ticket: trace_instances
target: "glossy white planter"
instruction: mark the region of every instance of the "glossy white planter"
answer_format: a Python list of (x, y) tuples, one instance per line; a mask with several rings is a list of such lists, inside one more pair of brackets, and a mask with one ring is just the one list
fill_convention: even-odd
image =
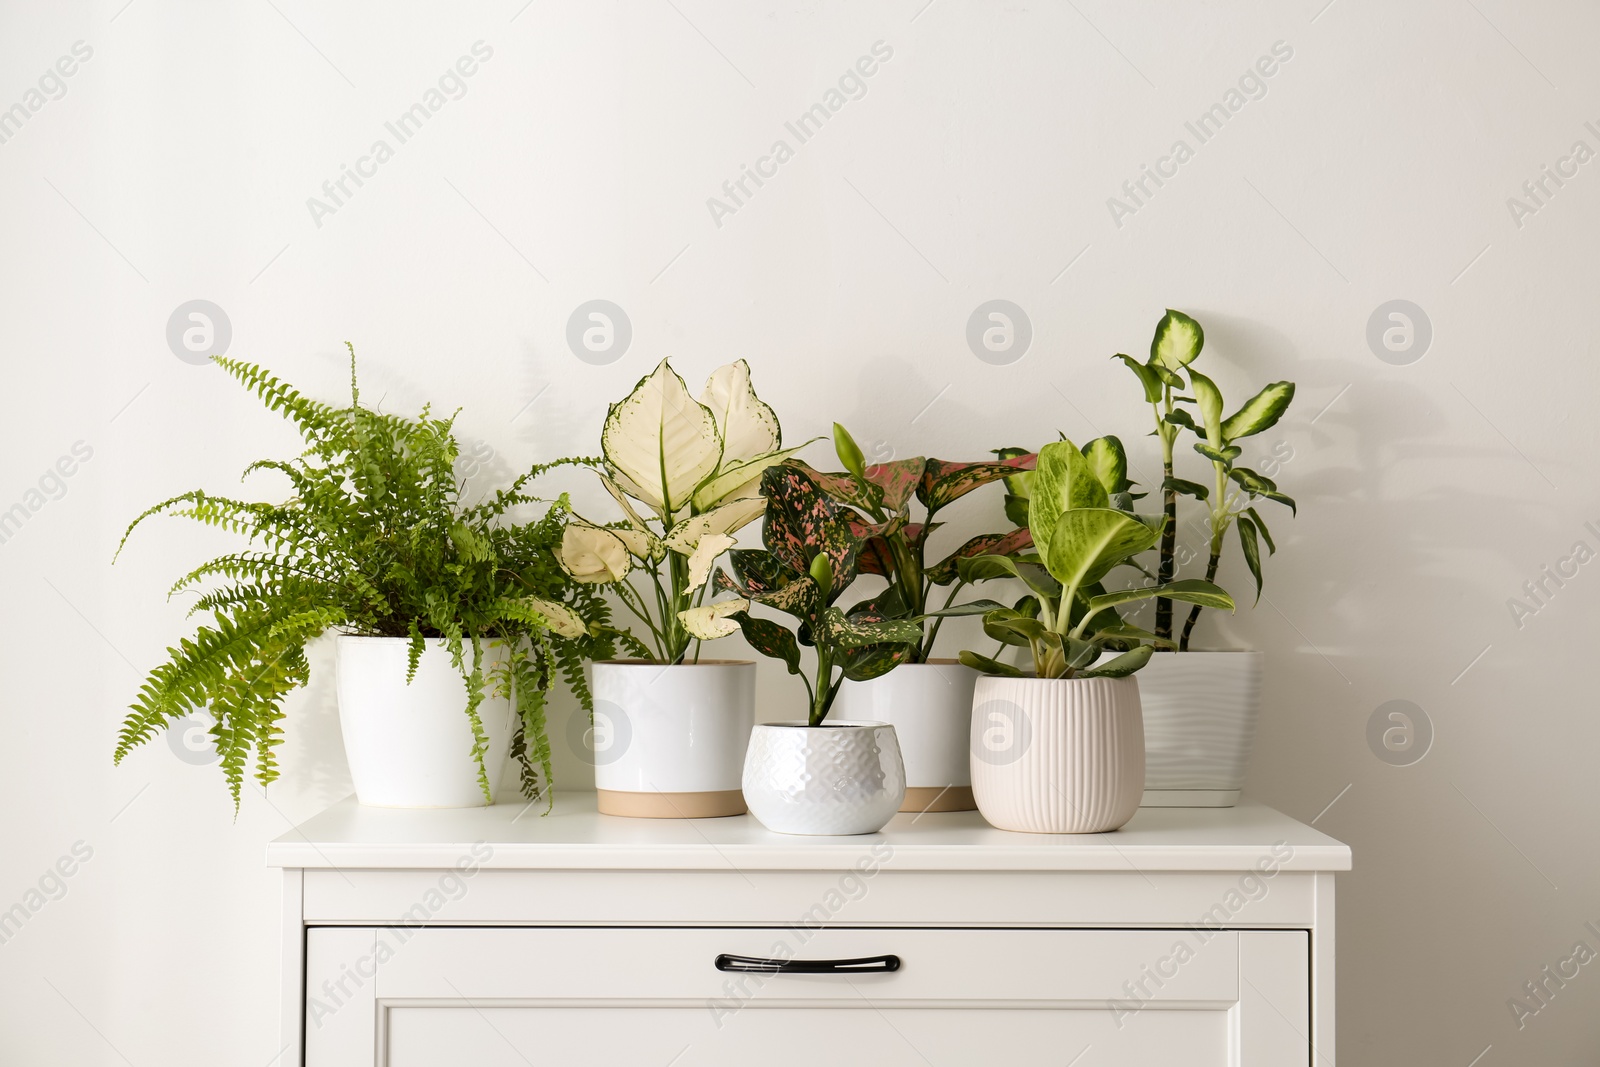
[(953, 660), (938, 660), (925, 664), (905, 664), (880, 677), (862, 682), (844, 681), (835, 699), (832, 714), (844, 719), (888, 722), (894, 726), (906, 770), (907, 788), (901, 810), (915, 812), (965, 811), (976, 808), (971, 789), (969, 742), (974, 688), (980, 673)]
[(971, 774), (976, 802), (984, 818), (999, 829), (1037, 833), (1093, 833), (1114, 830), (1127, 823), (1139, 806), (1144, 784), (1144, 751), (1139, 682), (1135, 678), (1047, 679), (983, 676), (976, 683), (971, 738)]
[(1145, 721), (1146, 775), (1144, 806), (1231, 806), (1237, 801), (1246, 776), (1258, 720), (1264, 655), (1256, 651), (1157, 653), (1138, 674)]
[(652, 818), (702, 818), (743, 814), (746, 809), (741, 786), (743, 766), (754, 718), (755, 664), (747, 661), (714, 661), (672, 666), (639, 661), (599, 662), (590, 666), (591, 689), (595, 702), (595, 727), (590, 737), (599, 812), (610, 815)]
[[(405, 638), (340, 636), (336, 638), (336, 686), (344, 746), (358, 800), (362, 805), (410, 808), (480, 807), (489, 803), (480, 786), (478, 765), (472, 756), (473, 736), (466, 710), (467, 689), (442, 639), (429, 640), (411, 684), (406, 684), (408, 642)], [(490, 743), (484, 761), (491, 793), (500, 785), (513, 731), (511, 700), (488, 692), (477, 710)], [(504, 647), (490, 645), (484, 649), (484, 674), (505, 657)]]
[(796, 835), (848, 835), (873, 833), (881, 829), (900, 808), (905, 792), (905, 773), (894, 727), (886, 723), (828, 719), (822, 726), (812, 727), (800, 721), (760, 724), (753, 729), (743, 775), (743, 789), (751, 814), (770, 830)]

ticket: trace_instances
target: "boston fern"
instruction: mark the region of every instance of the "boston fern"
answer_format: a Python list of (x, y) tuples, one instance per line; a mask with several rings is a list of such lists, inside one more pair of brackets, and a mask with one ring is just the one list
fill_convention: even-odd
[[(588, 705), (581, 662), (611, 655), (610, 640), (596, 635), (608, 619), (608, 607), (593, 588), (574, 585), (554, 559), (568, 509), (564, 495), (537, 521), (520, 525), (505, 519), (511, 508), (537, 502), (523, 488), (553, 464), (534, 468), (481, 502), (465, 506), (454, 469), (458, 451), (450, 418), (433, 418), (426, 407), (415, 420), (362, 407), (351, 347), (351, 400), (346, 408), (311, 400), (255, 365), (215, 356), (218, 366), (296, 424), (308, 447), (294, 460), (259, 460), (244, 472), (273, 471), (288, 481), (294, 495), (283, 504), (246, 501), (195, 490), (156, 504), (130, 523), (122, 543), (143, 520), (159, 513), (186, 518), (248, 537), (250, 549), (213, 558), (179, 579), (170, 592), (199, 591), (193, 612), (209, 612), (214, 621), (169, 650), (169, 659), (149, 674), (118, 736), (116, 762), (175, 720), (202, 709), (215, 719), (210, 730), (237, 810), (247, 758), (255, 752), (256, 778), (264, 787), (279, 775), (274, 751), (282, 741), (283, 698), (310, 679), (306, 644), (329, 632), (409, 639), (409, 683), (428, 639), (442, 638), (464, 683), (464, 711), (471, 723), (480, 784), (491, 802), (483, 759), (489, 743), (477, 711), (487, 692), (512, 697), (518, 720), (512, 746), (529, 797), (551, 781), (551, 757), (545, 726), (545, 700), (558, 672)], [(503, 643), (508, 653), (499, 665), (485, 671), (485, 647)]]

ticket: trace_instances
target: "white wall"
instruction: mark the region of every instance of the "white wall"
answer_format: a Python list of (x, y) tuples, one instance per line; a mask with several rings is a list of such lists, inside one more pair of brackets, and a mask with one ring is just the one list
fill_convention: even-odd
[[(1572, 1063), (1600, 1042), (1600, 967), (1586, 967), (1520, 1030), (1506, 1002), (1600, 921), (1592, 671), (1600, 581), (1586, 565), (1520, 626), (1507, 602), (1581, 541), (1600, 549), (1591, 394), (1600, 164), (1585, 165), (1537, 211), (1515, 218), (1506, 200), (1580, 141), (1600, 150), (1592, 5), (1443, 0), (1188, 4), (557, 2), (408, 5), (118, 0), (82, 6), (9, 3), (0, 8), (0, 108), (11, 106), (80, 40), (93, 54), (0, 148), (0, 347), (6, 364), (0, 509), (19, 501), (79, 441), (93, 453), (0, 549), (5, 742), (0, 748), (0, 909), (20, 900), (77, 841), (93, 854), (0, 950), (0, 1059), (7, 1063), (264, 1064), (276, 1055), (277, 882), (261, 846), (348, 790), (325, 660), (292, 709), (284, 779), (233, 817), (217, 769), (186, 763), (162, 740), (112, 769), (113, 733), (142, 676), (185, 631), (184, 606), (162, 600), (170, 580), (227, 540), (173, 523), (142, 532), (115, 570), (109, 561), (122, 525), (146, 504), (191, 486), (229, 487), (248, 460), (292, 452), (293, 436), (214, 369), (181, 362), (164, 338), (174, 308), (201, 297), (225, 309), (236, 354), (329, 397), (343, 388), (342, 341), (357, 343), (369, 392), (393, 409), (464, 406), (460, 427), (493, 449), (496, 472), (596, 445), (603, 407), (665, 354), (691, 379), (744, 356), (796, 440), (842, 420), (886, 454), (974, 458), (1000, 445), (1121, 432), (1147, 477), (1153, 460), (1137, 390), (1110, 354), (1141, 351), (1163, 306), (1186, 308), (1207, 326), (1206, 367), (1232, 397), (1272, 377), (1300, 383), (1295, 409), (1257, 448), (1293, 453), (1279, 475), (1301, 512), (1278, 520), (1265, 600), (1207, 635), (1270, 652), (1267, 706), (1250, 791), (1354, 845), (1357, 870), (1340, 880), (1340, 1044), (1350, 1064), (1498, 1064)], [(1036, 335), (1020, 362), (995, 367), (977, 360), (963, 337), (971, 310), (996, 297), (1024, 307)], [(564, 343), (568, 314), (594, 297), (627, 309), (634, 341), (612, 366), (580, 363)], [(1396, 768), (1368, 748), (1368, 718), (1391, 699), (1418, 704), (1436, 732), (1426, 759)], [(1424, 308), (1434, 337), (1421, 361), (1391, 366), (1368, 348), (1368, 317), (1393, 298)], [(893, 55), (808, 144), (783, 129), (880, 40)], [(1290, 57), (1208, 144), (1184, 129), (1278, 41)], [(493, 54), (408, 144), (384, 130), (480, 40)], [(1195, 155), (1118, 226), (1106, 200), (1181, 137)], [(797, 151), (720, 226), (705, 201), (783, 137)], [(383, 137), (396, 152), (335, 212), (314, 220), (306, 201)], [(769, 673), (763, 711), (799, 698)], [(567, 783), (584, 775), (558, 736)]]

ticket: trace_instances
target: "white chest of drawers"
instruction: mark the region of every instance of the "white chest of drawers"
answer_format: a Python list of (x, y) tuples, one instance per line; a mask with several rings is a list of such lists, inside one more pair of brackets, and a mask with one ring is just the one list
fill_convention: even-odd
[(314, 1067), (471, 1065), (475, 1067), (772, 1065), (1186, 1067), (1334, 1064), (1334, 872), (1350, 869), (1350, 849), (1313, 829), (1248, 800), (1234, 809), (1144, 809), (1118, 834), (1056, 837), (997, 832), (974, 813), (899, 815), (881, 835), (805, 839), (769, 833), (748, 817), (692, 821), (627, 820), (596, 815), (591, 794), (561, 794), (551, 815), (513, 805), (450, 811), (369, 810), (346, 800), (269, 845), (268, 863), (284, 869), (284, 1063)]

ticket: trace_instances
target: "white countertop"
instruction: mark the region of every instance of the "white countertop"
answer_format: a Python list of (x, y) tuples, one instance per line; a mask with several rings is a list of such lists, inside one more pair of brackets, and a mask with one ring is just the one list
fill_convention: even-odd
[(268, 866), (315, 869), (408, 869), (452, 866), (479, 841), (493, 846), (484, 868), (595, 870), (844, 870), (885, 843), (893, 848), (892, 869), (960, 871), (1245, 871), (1265, 860), (1286, 871), (1343, 871), (1352, 868), (1349, 847), (1264, 805), (1244, 799), (1234, 808), (1142, 808), (1120, 832), (1086, 835), (1038, 835), (995, 830), (976, 812), (897, 815), (880, 834), (851, 837), (800, 837), (769, 832), (750, 816), (694, 820), (628, 819), (597, 814), (593, 793), (558, 793), (553, 812), (543, 816), (543, 805), (503, 804), (480, 808), (415, 810), (362, 807), (351, 796), (267, 845)]

